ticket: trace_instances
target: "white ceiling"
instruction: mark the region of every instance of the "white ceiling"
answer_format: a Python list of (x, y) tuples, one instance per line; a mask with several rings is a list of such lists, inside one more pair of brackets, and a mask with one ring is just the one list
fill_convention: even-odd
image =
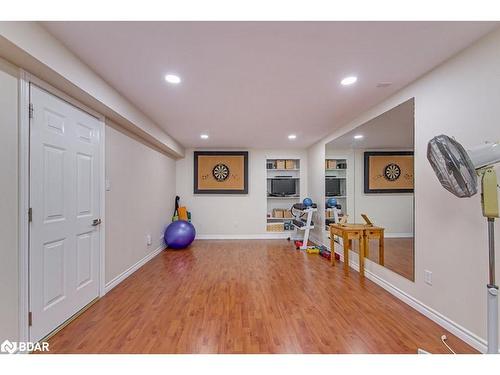
[[(240, 147), (275, 148), (306, 147), (384, 99), (496, 27), (498, 23), (482, 22), (43, 22), (44, 26), (96, 72), (137, 106), (168, 133), (186, 147)], [(165, 73), (178, 73), (184, 81), (178, 86), (167, 85), (163, 78)], [(340, 87), (339, 80), (352, 73), (360, 78), (354, 86)], [(393, 82), (390, 87), (376, 88), (378, 82)], [(199, 136), (203, 131), (211, 135), (209, 140), (201, 140)], [(297, 140), (292, 142), (287, 139), (289, 133), (297, 134)]]
[[(387, 149), (414, 149), (414, 100), (411, 99), (361, 125), (353, 130), (334, 140), (326, 145), (326, 151), (357, 149), (370, 149), (374, 150)], [(354, 135), (363, 135), (363, 139), (354, 139)]]

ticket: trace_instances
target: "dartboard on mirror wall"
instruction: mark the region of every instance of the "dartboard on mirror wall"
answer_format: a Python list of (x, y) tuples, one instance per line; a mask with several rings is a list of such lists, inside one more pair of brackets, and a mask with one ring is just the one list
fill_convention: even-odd
[(375, 193), (385, 194), (386, 193), (412, 193), (414, 189), (414, 183), (413, 179), (414, 171), (414, 155), (413, 151), (364, 151), (364, 193), (368, 194)]
[(384, 176), (387, 180), (391, 181), (395, 181), (399, 178), (401, 174), (401, 170), (399, 166), (394, 163), (392, 163), (387, 165), (384, 169)]
[(219, 182), (225, 181), (229, 176), (229, 169), (227, 165), (220, 163), (213, 167), (212, 173), (213, 177)]

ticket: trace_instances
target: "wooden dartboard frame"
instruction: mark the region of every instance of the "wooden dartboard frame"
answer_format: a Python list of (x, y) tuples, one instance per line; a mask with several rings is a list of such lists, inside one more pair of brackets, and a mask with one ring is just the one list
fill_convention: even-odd
[(397, 159), (398, 156), (414, 156), (414, 151), (368, 151), (364, 153), (364, 193), (413, 193), (414, 191), (413, 187), (414, 179), (414, 166), (411, 172), (413, 179), (412, 184), (412, 188), (374, 188), (370, 186), (370, 179), (372, 176), (373, 171), (370, 171), (370, 158), (374, 156), (380, 156), (393, 157)]
[[(194, 180), (194, 194), (248, 194), (248, 151), (194, 151), (194, 172), (193, 176)], [(204, 156), (208, 156), (214, 158), (221, 158), (216, 164), (227, 164), (224, 158), (238, 156), (243, 158), (243, 164), (239, 174), (242, 174), (241, 178), (243, 183), (241, 188), (236, 189), (228, 188), (219, 189), (215, 188), (203, 188), (203, 184), (200, 180), (200, 176), (199, 174), (200, 170), (199, 159)], [(231, 168), (229, 169), (230, 176), (226, 179), (219, 182), (224, 183), (231, 178)], [(213, 173), (213, 166), (208, 173)]]

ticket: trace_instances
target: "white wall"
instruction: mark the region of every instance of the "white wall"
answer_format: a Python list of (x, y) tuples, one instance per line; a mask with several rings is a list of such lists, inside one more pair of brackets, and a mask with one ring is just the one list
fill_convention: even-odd
[[(106, 192), (106, 216), (105, 220), (106, 238), (106, 283), (110, 282), (136, 263), (163, 245), (163, 232), (166, 226), (170, 222), (174, 207), (175, 191), (175, 160), (143, 143), (138, 138), (113, 124), (106, 125), (106, 178), (109, 183), (110, 190)], [(149, 233), (152, 237), (152, 245), (147, 246), (146, 237)]]
[[(316, 222), (325, 223), (325, 204), (324, 200), (325, 196), (325, 185), (324, 181), (325, 177), (325, 164), (326, 150), (325, 146), (327, 142), (320, 141), (312, 146), (307, 150), (308, 172), (308, 195), (313, 201), (317, 202), (318, 208), (317, 212), (313, 216), (313, 220)], [(310, 236), (312, 240), (318, 243), (324, 242), (326, 241), (324, 225), (315, 225), (314, 229), (311, 231)]]
[[(108, 124), (106, 128), (106, 176), (110, 183), (111, 190), (106, 192), (106, 258), (105, 279), (108, 283), (155, 250), (162, 246), (163, 230), (170, 220), (173, 209), (175, 193), (175, 161), (171, 158), (124, 129), (118, 130), (116, 124)], [(19, 340), (19, 330), (18, 215), (18, 69), (0, 59), (0, 123), (2, 135), (0, 139), (0, 213), (0, 292), (0, 342), (7, 338), (13, 340)], [(151, 246), (146, 245), (146, 234), (151, 234), (153, 241)]]
[(266, 232), (267, 195), (266, 186), (266, 158), (292, 158), (301, 159), (301, 169), (300, 173), (301, 179), (300, 190), (302, 198), (307, 195), (307, 150), (269, 150), (249, 149), (249, 191), (247, 195), (193, 195), (193, 148), (186, 151), (186, 158), (176, 161), (176, 175), (177, 193), (181, 198), (181, 204), (187, 206), (192, 215), (192, 220), (197, 232), (197, 238), (229, 238), (233, 237), (250, 238), (258, 238), (272, 236)]
[[(443, 189), (436, 178), (426, 158), (427, 140), (440, 133), (451, 135), (468, 147), (485, 141), (500, 139), (500, 29), (484, 38), (383, 102), (368, 111), (311, 147), (308, 151), (310, 165), (314, 162), (320, 166), (325, 154), (325, 145), (334, 139), (407, 100), (415, 96), (415, 246), (415, 282), (410, 281), (372, 262), (367, 262), (367, 270), (385, 282), (396, 288), (422, 308), (426, 307), (437, 313), (434, 317), (444, 318), (441, 322), (479, 348), (486, 338), (486, 290), (488, 266), (486, 224), (481, 215), (479, 195), (469, 199), (458, 199)], [(322, 168), (309, 168), (309, 194), (317, 200), (324, 195), (324, 172)], [(423, 283), (424, 270), (433, 271), (433, 286)], [(496, 257), (497, 279), (500, 273), (500, 257)], [(496, 222), (496, 232), (500, 233), (500, 225)], [(496, 252), (499, 254), (498, 240)]]
[(18, 84), (17, 69), (0, 58), (0, 127), (1, 131), (0, 144), (0, 270), (0, 342), (6, 339), (17, 340), (19, 336), (18, 306), (19, 308), (18, 288), (18, 181)]
[(174, 139), (93, 71), (37, 22), (16, 22), (0, 21), (0, 56), (25, 69), (50, 84), (110, 119), (122, 125), (158, 147), (176, 157), (182, 157), (185, 149)]

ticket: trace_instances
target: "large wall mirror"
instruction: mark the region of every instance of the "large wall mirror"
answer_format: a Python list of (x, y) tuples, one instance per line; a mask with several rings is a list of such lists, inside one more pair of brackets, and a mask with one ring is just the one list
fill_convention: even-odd
[[(358, 223), (365, 224), (364, 214), (375, 226), (384, 228), (384, 252), (381, 260), (378, 240), (368, 240), (369, 250), (366, 259), (377, 263), (414, 282), (414, 196), (413, 192), (414, 174), (413, 160), (414, 140), (414, 99), (411, 99), (386, 112), (327, 144), (325, 152), (325, 236), (328, 235), (329, 225), (336, 222)], [(353, 241), (350, 249), (359, 254), (359, 244)]]

